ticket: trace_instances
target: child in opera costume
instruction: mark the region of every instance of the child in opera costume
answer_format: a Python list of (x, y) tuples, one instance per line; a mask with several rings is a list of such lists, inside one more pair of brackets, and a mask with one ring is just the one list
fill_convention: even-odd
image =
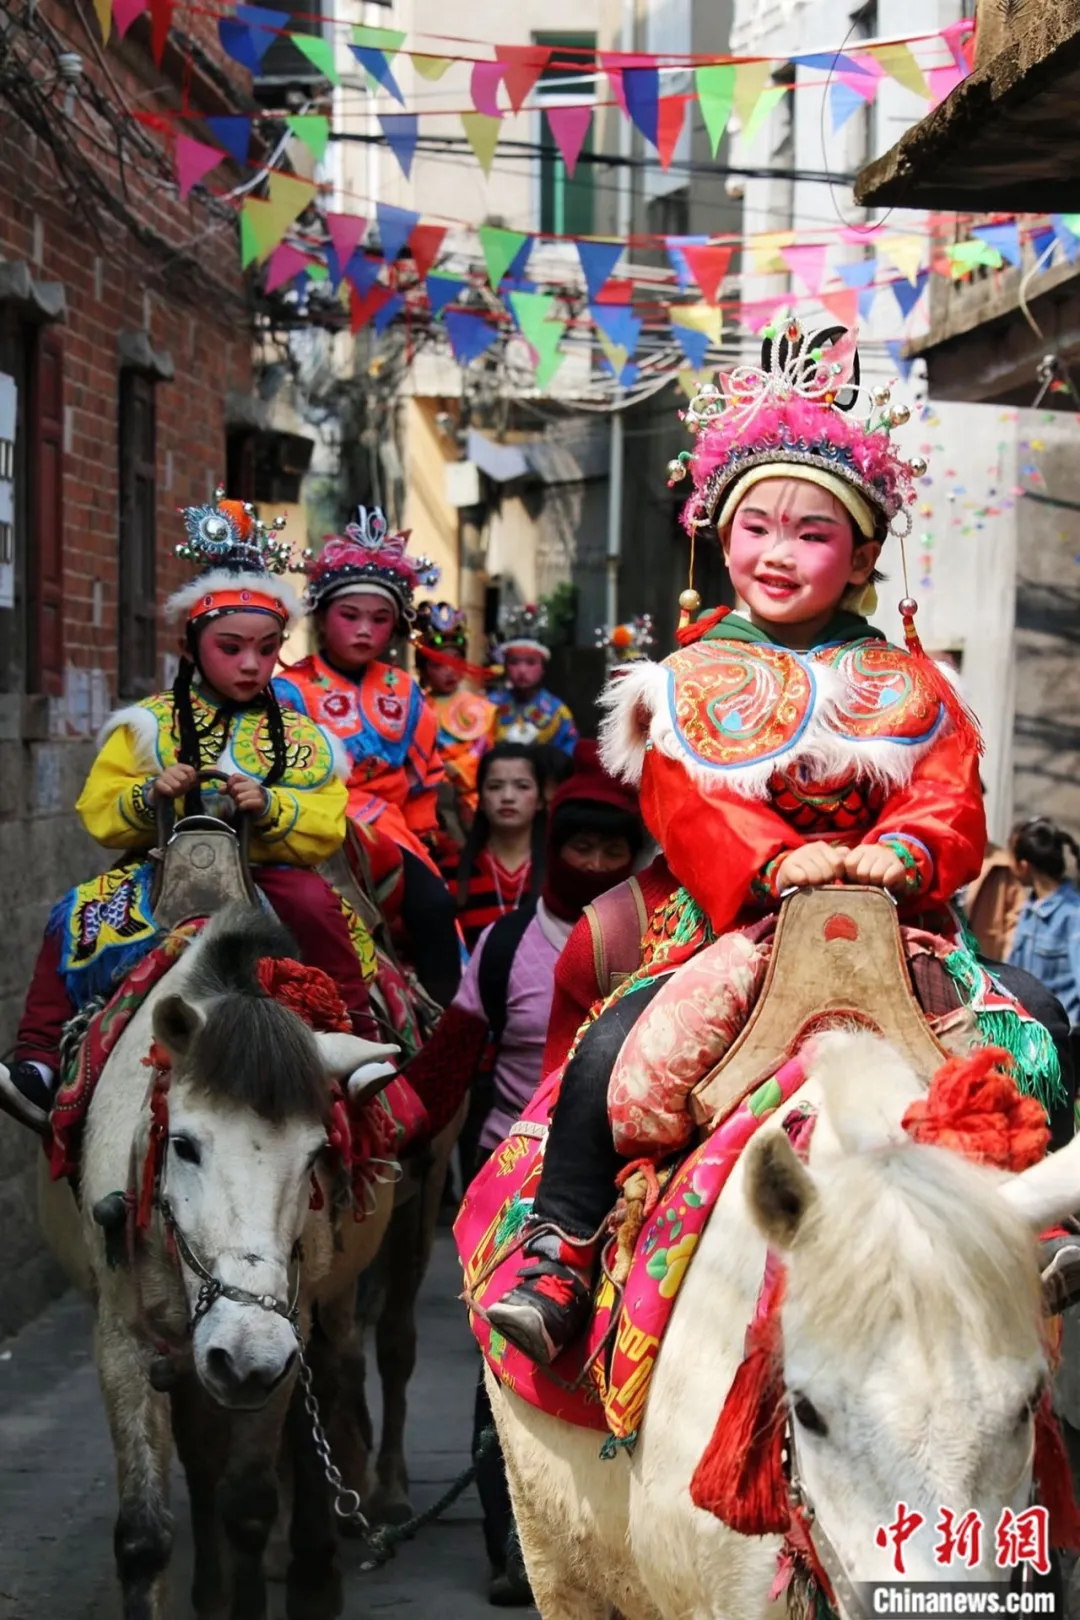
[(470, 827), (478, 806), (477, 780), (480, 763), (495, 741), (497, 706), (466, 683), (473, 678), (483, 679), (483, 671), (467, 665), (468, 639), (465, 613), (446, 602), (423, 602), (419, 604), (413, 636), (418, 675), (438, 727), (437, 747), (454, 794), (459, 817), (465, 831)]
[[(106, 996), (162, 937), (151, 910), (153, 867), (147, 855), (156, 841), (157, 805), (166, 799), (183, 805), (183, 813), (246, 814), (252, 819), (249, 851), (257, 885), (296, 940), (304, 960), (332, 976), (348, 1005), (356, 1034), (376, 1038), (365, 982), (339, 899), (313, 868), (337, 849), (344, 838), (346, 795), (331, 739), (305, 717), (279, 708), (270, 683), (285, 632), (299, 606), (282, 574), (289, 566), (288, 546), (243, 503), (224, 499), (219, 487), (212, 504), (183, 509), (187, 538), (177, 553), (201, 565), (200, 575), (169, 599), (165, 614), (184, 623), (182, 654), (174, 687), (115, 713), (104, 728), (99, 751), (76, 807), (86, 829), (105, 848), (131, 852), (121, 864), (74, 888), (53, 908), (30, 986), (10, 1071), (0, 1065), (0, 1107), (35, 1130), (45, 1129), (60, 1062), (60, 1039), (64, 1023), (95, 997)], [(221, 790), (199, 787), (198, 772), (211, 767), (227, 774)]]
[(498, 652), (505, 672), (505, 684), (491, 691), (491, 697), (497, 708), (496, 740), (550, 748), (572, 757), (579, 738), (569, 706), (543, 686), (545, 667), (552, 654), (543, 638), (548, 626), (546, 608), (527, 605), (503, 616), (503, 640)]
[[(913, 626), (914, 602), (901, 602), (907, 646), (892, 646), (870, 624), (876, 563), (892, 528), (903, 538), (923, 463), (903, 461), (889, 433), (908, 416), (881, 388), (860, 406), (855, 335), (836, 328), (809, 342), (794, 321), (767, 332), (762, 369), (743, 367), (700, 393), (687, 415), (698, 446), (671, 465), (673, 481), (690, 469), (695, 487), (684, 517), (690, 532), (715, 524), (739, 601), (739, 611), (716, 610), (689, 624), (697, 593), (685, 592), (679, 650), (661, 663), (639, 662), (609, 681), (602, 742), (605, 765), (640, 790), (642, 814), (678, 885), (648, 921), (641, 967), (578, 1038), (562, 1080), (515, 1288), (485, 1310), (492, 1326), (537, 1362), (550, 1363), (588, 1320), (598, 1233), (614, 1200), (613, 1183), (625, 1158), (667, 1156), (692, 1138), (687, 1095), (735, 1040), (762, 985), (781, 895), (788, 889), (848, 882), (884, 888), (897, 899), (915, 987), (928, 1017), (969, 1006), (982, 1038), (1013, 1051), (1020, 1084), (1050, 1106), (1061, 1084), (1050, 1039), (978, 962), (948, 901), (979, 872), (985, 844), (977, 729), (945, 676), (923, 652)], [(688, 994), (708, 1015), (673, 1023)], [(672, 969), (693, 959), (692, 984)]]

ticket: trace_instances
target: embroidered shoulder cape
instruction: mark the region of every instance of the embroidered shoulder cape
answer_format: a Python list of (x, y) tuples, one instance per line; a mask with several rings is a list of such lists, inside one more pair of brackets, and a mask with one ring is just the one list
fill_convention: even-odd
[(467, 811), (474, 814), (478, 804), (477, 779), (480, 761), (495, 741), (497, 710), (491, 701), (463, 685), (450, 694), (429, 694), (427, 700), (437, 724), (437, 748), (459, 800)]
[(570, 708), (552, 693), (543, 688), (529, 702), (521, 703), (510, 687), (499, 687), (490, 694), (497, 708), (496, 740), (518, 742), (528, 745), (553, 746), (571, 756), (579, 738)]

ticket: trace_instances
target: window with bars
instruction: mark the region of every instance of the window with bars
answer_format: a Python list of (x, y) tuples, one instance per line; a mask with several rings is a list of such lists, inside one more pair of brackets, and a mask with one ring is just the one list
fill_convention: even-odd
[(148, 377), (127, 368), (120, 373), (119, 418), (119, 489), (120, 495), (118, 657), (120, 697), (134, 700), (151, 694), (158, 686), (156, 662), (156, 430), (154, 384)]
[[(594, 151), (592, 125), (587, 134), (574, 175), (570, 177), (547, 120), (541, 112), (539, 116), (539, 229), (542, 234), (557, 236), (591, 235), (594, 227), (595, 182), (594, 165), (585, 158)], [(536, 102), (564, 106), (575, 102), (594, 103), (596, 78), (596, 33), (553, 34), (541, 33), (534, 35), (534, 43), (551, 48), (552, 54), (535, 89)]]

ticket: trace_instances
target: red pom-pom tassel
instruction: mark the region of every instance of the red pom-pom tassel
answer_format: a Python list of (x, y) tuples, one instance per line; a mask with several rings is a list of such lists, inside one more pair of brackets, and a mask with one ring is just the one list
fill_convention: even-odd
[(1080, 1516), (1074, 1496), (1071, 1469), (1057, 1419), (1052, 1409), (1050, 1395), (1047, 1391), (1036, 1412), (1035, 1449), (1033, 1469), (1040, 1503), (1048, 1510), (1050, 1543), (1058, 1549), (1080, 1550)]

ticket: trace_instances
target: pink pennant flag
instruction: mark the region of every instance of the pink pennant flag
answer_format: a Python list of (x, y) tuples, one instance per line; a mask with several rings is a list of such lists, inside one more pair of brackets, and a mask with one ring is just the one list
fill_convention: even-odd
[(119, 36), (123, 38), (131, 25), (147, 8), (148, 0), (113, 0), (113, 17)]
[(768, 324), (785, 300), (775, 298), (742, 302), (739, 307), (739, 322), (756, 333)]
[(588, 132), (593, 113), (592, 107), (585, 105), (569, 105), (561, 107), (548, 107), (546, 111), (549, 124), (569, 176), (573, 177), (578, 159)]
[(364, 235), (367, 227), (367, 220), (357, 215), (329, 212), (325, 217), (332, 244), (340, 267), (344, 270)]
[(501, 119), (502, 113), (497, 104), (497, 93), (504, 74), (504, 65), (500, 62), (477, 61), (473, 64), (470, 86), (470, 90), (475, 110), (487, 117)]
[(859, 227), (853, 226), (844, 226), (838, 233), (839, 239), (845, 243), (862, 246), (874, 240), (875, 233), (880, 227), (876, 225)]
[(281, 243), (274, 251), (269, 261), (265, 289), (268, 294), (285, 284), (307, 267), (311, 260), (309, 255), (287, 243)]
[(864, 72), (837, 71), (835, 77), (864, 99), (870, 105), (876, 98), (881, 81), (886, 75), (880, 63), (872, 55), (847, 53), (852, 55), (852, 60), (857, 61)]
[(624, 59), (620, 53), (600, 52), (600, 62), (608, 78), (612, 94), (624, 117), (629, 117), (622, 74), (622, 67), (627, 60), (627, 65), (633, 65), (629, 59)]
[(657, 146), (660, 164), (663, 169), (667, 170), (672, 162), (679, 139), (682, 133), (685, 117), (686, 101), (683, 96), (660, 97), (658, 109)]
[(851, 331), (856, 330), (858, 319), (858, 291), (846, 289), (828, 293), (820, 293), (816, 295), (821, 303), (836, 319), (839, 324)]
[(973, 27), (973, 18), (965, 17), (941, 29), (941, 37), (947, 45), (958, 67), (964, 72), (970, 71), (972, 63)]
[(818, 245), (799, 245), (780, 249), (781, 256), (791, 271), (804, 285), (809, 293), (816, 295), (819, 291), (824, 278), (828, 248), (827, 243)]
[(197, 184), (214, 168), (224, 160), (227, 154), (217, 148), (205, 144), (185, 135), (178, 135), (176, 141), (176, 165), (180, 200), (186, 199), (193, 186)]
[(953, 63), (946, 66), (928, 69), (926, 74), (930, 89), (932, 106), (937, 106), (967, 75), (967, 71)]

